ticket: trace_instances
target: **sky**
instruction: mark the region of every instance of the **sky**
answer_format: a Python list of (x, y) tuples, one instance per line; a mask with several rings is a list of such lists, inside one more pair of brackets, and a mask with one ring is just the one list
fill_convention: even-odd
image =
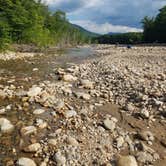
[(156, 13), (157, 15), (159, 9), (166, 5), (166, 0), (43, 0), (49, 7), (52, 11), (61, 10), (65, 11), (67, 15), (67, 17), (71, 23), (79, 25), (88, 30), (95, 33), (104, 34), (111, 32), (122, 32), (120, 33), (129, 32), (138, 32), (142, 31), (141, 23), (141, 19), (145, 16), (156, 16)]

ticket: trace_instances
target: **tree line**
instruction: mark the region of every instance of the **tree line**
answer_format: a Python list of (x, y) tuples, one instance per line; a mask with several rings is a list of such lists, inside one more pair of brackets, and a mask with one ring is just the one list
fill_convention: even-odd
[(5, 49), (9, 47), (12, 43), (23, 44), (33, 44), (39, 47), (45, 47), (49, 45), (54, 45), (75, 44), (87, 42), (91, 39), (86, 33), (84, 33), (78, 28), (69, 23), (66, 18), (66, 14), (62, 11), (51, 12), (45, 4), (41, 3), (41, 0), (0, 0), (0, 49)]
[(158, 15), (155, 17), (147, 17), (149, 16), (144, 17), (141, 22), (143, 26), (143, 33), (138, 33), (134, 32), (128, 33), (111, 34), (113, 35), (108, 34), (97, 37), (93, 39), (94, 42), (106, 44), (113, 44), (117, 43), (124, 44), (131, 44), (150, 43), (166, 43), (166, 6), (164, 6), (161, 10), (160, 8)]

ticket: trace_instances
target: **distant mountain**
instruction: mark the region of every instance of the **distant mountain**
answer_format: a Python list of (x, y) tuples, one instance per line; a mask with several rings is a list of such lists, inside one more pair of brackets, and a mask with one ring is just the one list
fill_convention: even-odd
[(113, 35), (122, 34), (124, 33), (116, 32), (109, 32), (108, 35)]
[(78, 25), (74, 24), (72, 24), (73, 27), (77, 29), (79, 29), (79, 31), (80, 31), (86, 35), (90, 37), (99, 37), (100, 35), (96, 33), (91, 32)]

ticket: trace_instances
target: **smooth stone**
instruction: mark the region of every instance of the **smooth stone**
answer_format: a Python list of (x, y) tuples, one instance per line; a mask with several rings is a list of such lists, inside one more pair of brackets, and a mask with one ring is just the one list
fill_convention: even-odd
[(72, 82), (77, 80), (77, 77), (75, 77), (70, 74), (65, 74), (62, 76), (62, 80), (68, 82)]
[(34, 97), (40, 94), (42, 90), (42, 88), (38, 87), (32, 87), (32, 89), (31, 87), (27, 93), (28, 96), (30, 97)]
[(93, 89), (94, 87), (94, 83), (88, 80), (81, 80), (81, 84), (84, 88), (89, 89)]
[(14, 127), (9, 120), (4, 118), (0, 118), (0, 129), (2, 133), (9, 133), (13, 131), (14, 129)]
[(107, 119), (104, 120), (104, 127), (109, 130), (113, 131), (115, 128), (115, 122), (107, 118)]
[(48, 142), (49, 145), (56, 146), (57, 144), (57, 140), (55, 139), (49, 139)]
[(74, 138), (70, 136), (68, 137), (67, 138), (67, 143), (74, 146), (78, 146), (79, 145), (78, 141)]
[(73, 110), (70, 110), (65, 112), (65, 116), (66, 118), (70, 118), (76, 116), (77, 114), (77, 112)]
[(55, 162), (56, 160), (57, 165), (65, 165), (66, 161), (66, 158), (59, 152), (57, 152), (54, 156)]
[(18, 162), (17, 160), (17, 165), (20, 166), (36, 166), (35, 162), (31, 159), (29, 158), (21, 157), (23, 158), (19, 158)]
[(117, 166), (138, 166), (137, 162), (134, 156), (128, 155), (130, 156), (120, 156), (117, 162)]
[(33, 111), (33, 114), (37, 115), (42, 114), (46, 111), (43, 109), (37, 109)]
[(26, 135), (32, 134), (37, 132), (37, 131), (36, 127), (32, 126), (25, 126), (27, 127), (23, 127), (21, 130), (21, 134), (25, 136)]
[(41, 147), (42, 146), (38, 143), (33, 143), (35, 144), (32, 144), (25, 148), (24, 149), (25, 152), (37, 152)]
[(6, 109), (5, 108), (1, 108), (3, 109), (0, 109), (0, 115), (1, 115), (6, 113)]

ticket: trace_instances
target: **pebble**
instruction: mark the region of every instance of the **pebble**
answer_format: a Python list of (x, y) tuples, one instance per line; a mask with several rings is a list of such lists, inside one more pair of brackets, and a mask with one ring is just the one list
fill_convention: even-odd
[(116, 126), (114, 121), (111, 120), (107, 118), (107, 119), (104, 120), (104, 127), (109, 130), (113, 132)]
[(59, 152), (57, 152), (54, 156), (54, 158), (58, 166), (60, 166), (63, 165), (61, 166), (65, 165), (66, 161), (66, 158)]
[(130, 156), (120, 156), (117, 162), (117, 166), (138, 166), (137, 162), (134, 156), (128, 155)]
[(33, 111), (33, 114), (37, 115), (42, 114), (46, 111), (43, 109), (37, 109)]
[(76, 116), (77, 114), (77, 112), (73, 110), (69, 110), (65, 112), (65, 116), (66, 118), (70, 118)]
[(14, 129), (14, 127), (9, 120), (4, 118), (0, 118), (0, 132), (5, 133), (9, 133), (13, 131)]
[(30, 97), (34, 97), (40, 94), (42, 90), (42, 88), (38, 87), (32, 87), (32, 89), (31, 87), (27, 93), (28, 96)]
[(23, 157), (21, 158), (19, 158), (17, 162), (17, 165), (20, 166), (38, 166), (36, 164), (32, 159)]
[(25, 136), (26, 135), (32, 134), (37, 132), (37, 131), (36, 127), (32, 126), (25, 126), (27, 127), (23, 127), (21, 130), (21, 134)]
[(67, 143), (74, 146), (78, 146), (79, 145), (78, 141), (74, 138), (70, 136), (68, 137), (67, 138)]
[(33, 143), (35, 144), (32, 144), (25, 148), (24, 149), (25, 152), (37, 152), (41, 147), (42, 146), (38, 143)]
[(48, 142), (49, 145), (56, 146), (57, 144), (57, 140), (55, 139), (49, 139)]
[(62, 76), (62, 80), (68, 82), (73, 82), (77, 80), (77, 77), (75, 77), (70, 74), (65, 74)]
[(82, 86), (87, 89), (94, 89), (94, 83), (88, 80), (82, 80), (80, 81)]

